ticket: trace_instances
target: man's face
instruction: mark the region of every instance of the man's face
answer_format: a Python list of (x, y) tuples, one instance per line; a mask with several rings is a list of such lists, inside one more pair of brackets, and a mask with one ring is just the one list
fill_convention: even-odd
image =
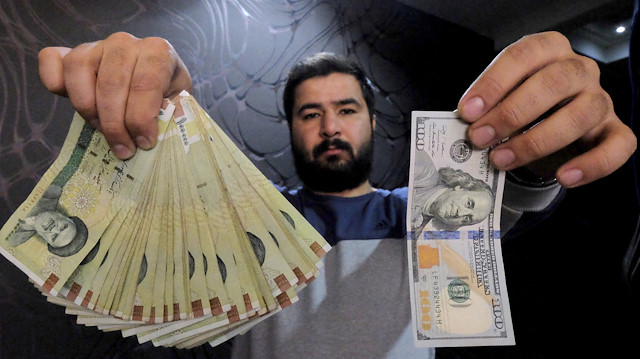
[(299, 176), (309, 189), (327, 192), (336, 192), (357, 187), (367, 179), (371, 167), (373, 131), (376, 119), (372, 121), (358, 81), (352, 74), (333, 73), (329, 75), (311, 78), (300, 83), (295, 90), (292, 121), (291, 126), (292, 146)]
[(63, 247), (70, 243), (76, 235), (76, 228), (75, 224), (72, 220), (58, 212), (48, 211), (37, 215), (34, 222), (34, 227), (37, 233), (49, 244), (53, 247)]
[(441, 221), (445, 223), (457, 226), (461, 226), (479, 223), (488, 216), (492, 208), (493, 198), (487, 191), (470, 191), (456, 187), (446, 191), (436, 199), (430, 208), (430, 212)]

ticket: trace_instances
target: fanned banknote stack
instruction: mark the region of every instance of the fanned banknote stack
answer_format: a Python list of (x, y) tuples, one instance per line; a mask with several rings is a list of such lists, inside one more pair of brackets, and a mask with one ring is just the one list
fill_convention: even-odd
[(504, 345), (515, 344), (503, 266), (500, 239), (500, 216), (505, 173), (493, 168), (488, 159), (488, 149), (474, 149), (466, 137), (468, 125), (451, 112), (413, 111), (412, 116), (412, 139), (407, 224), (409, 236), (408, 246), (414, 341), (417, 347)]
[(148, 151), (139, 150), (133, 158), (123, 162), (112, 154), (102, 134), (90, 127), (76, 114), (60, 154), (26, 200), (0, 230), (0, 252), (23, 271), (51, 302), (65, 307), (68, 314), (77, 315), (78, 323), (109, 331), (120, 330), (124, 336), (136, 335), (141, 343), (151, 340), (156, 345), (187, 348), (207, 343), (214, 346), (245, 331), (265, 318), (297, 301), (297, 292), (317, 276), (321, 258), (331, 247), (242, 153), (188, 93), (184, 92), (172, 100), (165, 100), (158, 118), (159, 130), (158, 145)]

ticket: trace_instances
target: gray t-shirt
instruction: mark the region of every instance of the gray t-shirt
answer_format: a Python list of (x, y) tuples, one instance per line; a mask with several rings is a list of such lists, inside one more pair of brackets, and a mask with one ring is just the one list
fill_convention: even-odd
[(319, 276), (299, 293), (300, 300), (251, 329), (248, 333), (234, 337), (233, 358), (341, 358), (346, 359), (399, 358), (434, 358), (433, 348), (414, 348), (411, 332), (411, 313), (408, 282), (407, 240), (403, 239), (345, 240), (339, 241), (323, 259), (324, 265)]

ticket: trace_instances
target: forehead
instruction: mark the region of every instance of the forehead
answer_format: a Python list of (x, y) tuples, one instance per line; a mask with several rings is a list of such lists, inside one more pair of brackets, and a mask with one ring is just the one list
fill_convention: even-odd
[(458, 191), (460, 195), (462, 195), (470, 197), (477, 200), (482, 200), (491, 201), (492, 197), (492, 195), (486, 191), (482, 190), (467, 190), (463, 189)]
[(36, 220), (43, 221), (55, 220), (56, 221), (71, 221), (69, 218), (58, 212), (52, 211), (45, 211), (47, 212), (43, 212), (37, 216)]
[(311, 103), (327, 104), (342, 100), (349, 98), (353, 98), (362, 104), (364, 99), (361, 87), (356, 77), (350, 74), (338, 73), (332, 73), (328, 75), (312, 77), (302, 82), (295, 88), (294, 95), (294, 111), (304, 104)]
[(473, 190), (461, 189), (451, 190), (450, 195), (460, 198), (467, 199), (471, 199), (475, 201), (476, 206), (492, 206), (493, 196), (486, 191), (482, 190)]

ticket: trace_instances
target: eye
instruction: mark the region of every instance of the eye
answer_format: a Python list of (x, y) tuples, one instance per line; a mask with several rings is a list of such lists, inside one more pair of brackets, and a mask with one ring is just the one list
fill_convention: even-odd
[(62, 229), (60, 230), (64, 230), (68, 227), (68, 223), (65, 222), (60, 228)]
[(466, 204), (466, 208), (473, 209), (475, 205), (475, 203), (472, 199), (468, 199)]
[(319, 116), (319, 114), (314, 112), (315, 113), (308, 113), (303, 115), (302, 118), (304, 120), (309, 120), (315, 118)]
[(465, 215), (463, 218), (463, 223), (471, 223), (473, 219), (472, 215)]
[(51, 242), (55, 243), (58, 235), (57, 233), (52, 233), (50, 237)]
[(356, 113), (356, 111), (350, 108), (345, 108), (340, 111), (341, 114), (343, 114), (347, 115)]
[(43, 226), (43, 227), (45, 230), (49, 230), (55, 225), (55, 221), (53, 219), (49, 218), (45, 223)]

